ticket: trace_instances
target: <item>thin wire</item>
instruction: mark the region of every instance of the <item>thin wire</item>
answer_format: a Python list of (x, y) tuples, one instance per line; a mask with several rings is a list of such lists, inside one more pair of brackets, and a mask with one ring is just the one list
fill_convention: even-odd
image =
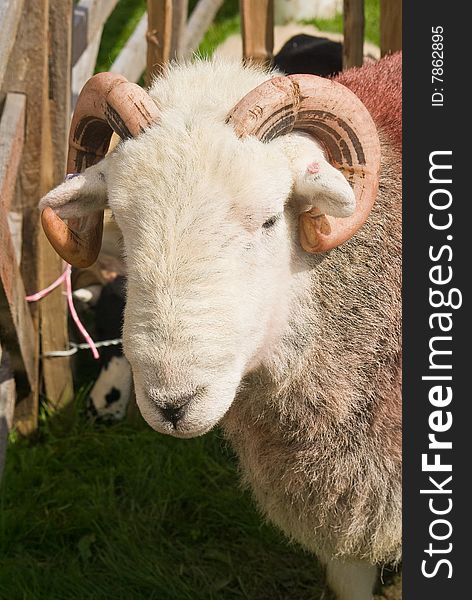
[[(70, 349), (68, 350), (52, 351), (42, 354), (42, 357), (50, 358), (59, 357), (67, 357), (75, 354), (80, 350), (90, 349), (89, 345), (86, 343), (79, 344), (72, 342), (69, 343)], [(121, 338), (119, 339), (104, 340), (96, 343), (95, 344), (96, 347), (106, 347), (110, 346), (119, 345), (123, 342)]]

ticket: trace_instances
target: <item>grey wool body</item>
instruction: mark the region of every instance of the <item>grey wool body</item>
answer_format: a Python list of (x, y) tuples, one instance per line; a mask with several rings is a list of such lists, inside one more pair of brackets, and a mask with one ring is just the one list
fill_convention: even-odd
[(401, 554), (401, 399), (400, 393), (401, 362), (401, 238), (398, 224), (401, 208), (401, 184), (392, 186), (390, 171), (401, 167), (400, 157), (385, 156), (379, 195), (371, 217), (355, 238), (321, 259), (304, 254), (299, 256), (296, 292), (292, 299), (290, 325), (282, 338), (277, 354), (263, 367), (248, 376), (223, 422), (225, 431), (239, 457), (242, 472), (264, 514), (288, 535), (321, 556), (356, 557), (378, 563), (399, 561)]
[(371, 111), (379, 129), (382, 157), (378, 197), (367, 222), (351, 240), (322, 257), (299, 252), (293, 267), (295, 273), (289, 315), (289, 322), (277, 350), (265, 364), (247, 378), (223, 422), (225, 431), (239, 457), (244, 481), (250, 486), (263, 513), (289, 536), (322, 558), (361, 559), (376, 564), (399, 562), (401, 558), (401, 213), (402, 195), (401, 170), (401, 103), (400, 57), (396, 56), (383, 63), (348, 72), (340, 81), (353, 88)]

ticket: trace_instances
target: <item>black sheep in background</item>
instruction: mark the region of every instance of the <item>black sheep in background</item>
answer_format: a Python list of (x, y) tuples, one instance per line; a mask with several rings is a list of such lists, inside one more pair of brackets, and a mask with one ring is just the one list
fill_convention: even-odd
[(293, 37), (286, 42), (279, 52), (274, 58), (274, 66), (288, 75), (301, 73), (318, 75), (325, 77), (334, 75), (342, 70), (342, 44), (322, 37), (312, 36), (305, 34), (301, 34)]
[[(100, 347), (100, 361), (101, 371), (90, 394), (89, 407), (89, 413), (95, 417), (115, 419), (123, 418), (129, 401), (132, 387), (132, 377), (130, 365), (123, 355), (121, 344)], [(94, 309), (95, 315), (95, 321), (96, 341), (121, 339), (125, 303), (126, 277), (119, 275), (112, 281), (104, 285)]]

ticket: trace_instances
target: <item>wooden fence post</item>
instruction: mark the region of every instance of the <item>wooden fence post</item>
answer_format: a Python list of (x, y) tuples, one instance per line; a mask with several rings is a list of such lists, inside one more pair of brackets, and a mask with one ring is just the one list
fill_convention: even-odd
[[(44, 112), (42, 188), (41, 193), (45, 193), (64, 179), (67, 155), (71, 104), (71, 61), (73, 0), (50, 0), (49, 25), (50, 29), (49, 42), (49, 102)], [(66, 299), (62, 293), (62, 288), (58, 288), (40, 302), (40, 328), (42, 353), (56, 350), (67, 349), (69, 345)], [(43, 359), (42, 368), (45, 395), (51, 406), (57, 409), (73, 399), (73, 386), (70, 359), (66, 358)], [(44, 233), (40, 231), (38, 254), (38, 281), (40, 289), (46, 287), (60, 275), (64, 268), (63, 262), (46, 239)]]
[(146, 34), (147, 44), (147, 52), (146, 85), (150, 86), (153, 76), (159, 74), (165, 62), (168, 61), (171, 55), (172, 21), (172, 0), (147, 0), (148, 26), (148, 30)]
[(13, 372), (18, 379), (18, 392), (21, 398), (27, 396), (36, 388), (37, 374), (37, 364), (36, 359), (37, 349), (35, 327), (30, 315), (30, 311), (25, 299), (25, 291), (17, 260), (19, 254), (10, 231), (9, 222), (9, 214), (24, 145), (26, 96), (22, 94), (8, 93), (6, 99), (0, 121), (0, 333), (1, 339), (8, 347), (11, 354), (10, 364)]
[(146, 85), (150, 85), (153, 77), (160, 74), (164, 65), (170, 60), (178, 56), (182, 49), (184, 28), (187, 20), (188, 0), (147, 0), (148, 30), (146, 35), (147, 43), (147, 54)]
[(344, 12), (343, 16), (344, 28), (343, 55), (343, 69), (358, 66), (362, 66), (363, 62), (364, 30), (365, 25), (364, 16), (364, 0), (344, 0)]
[[(0, 20), (2, 35), (0, 35), (0, 89), (1, 89), (5, 72), (8, 64), (9, 58), (16, 40), (16, 34), (22, 14), (23, 6), (23, 0), (17, 0), (14, 2), (0, 0)], [(8, 32), (7, 36), (3, 32)]]
[(273, 6), (273, 0), (240, 0), (241, 25), (242, 29), (243, 53), (244, 59), (257, 63), (269, 65), (273, 58), (274, 35)]
[(402, 0), (380, 0), (380, 34), (381, 56), (401, 50), (402, 46)]
[[(39, 290), (38, 269), (38, 248), (39, 216), (37, 208), (42, 189), (43, 155), (43, 129), (44, 115), (48, 102), (48, 34), (49, 0), (25, 0), (22, 15), (16, 35), (16, 41), (11, 54), (3, 85), (4, 89), (26, 94), (26, 116), (25, 141), (17, 185), (16, 203), (12, 208), (17, 211), (21, 211), (23, 215), (21, 266), (22, 278), (27, 294)], [(15, 410), (15, 424), (20, 433), (27, 434), (37, 427), (39, 388), (38, 384), (39, 354), (38, 308), (33, 306), (31, 310), (32, 314), (34, 331), (30, 332), (35, 343), (31, 351), (33, 364), (34, 378), (31, 394), (23, 398), (20, 397)]]

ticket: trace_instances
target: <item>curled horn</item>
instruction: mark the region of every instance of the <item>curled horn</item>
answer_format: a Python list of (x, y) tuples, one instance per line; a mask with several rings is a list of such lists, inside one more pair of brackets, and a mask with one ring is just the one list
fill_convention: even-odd
[[(156, 105), (147, 93), (137, 85), (129, 82), (122, 76), (111, 73), (100, 73), (90, 78), (81, 91), (70, 127), (68, 160), (67, 167), (68, 173), (78, 173), (101, 160), (107, 152), (113, 131), (123, 139), (136, 136), (157, 121), (158, 113)], [(67, 224), (49, 207), (42, 212), (41, 218), (44, 231), (51, 244), (59, 255), (70, 264), (77, 267), (86, 267), (95, 262), (101, 247), (103, 224), (103, 211), (99, 211), (88, 216), (75, 219), (69, 219)]]
[(312, 75), (294, 75), (286, 77), (276, 77), (261, 84), (246, 95), (233, 109), (227, 117), (227, 123), (231, 123), (239, 137), (254, 136), (265, 142), (293, 131), (301, 131), (309, 134), (322, 144), (332, 165), (341, 170), (353, 189), (356, 199), (356, 209), (352, 216), (345, 218), (336, 218), (321, 214), (315, 207), (300, 215), (300, 242), (305, 251), (314, 253), (328, 251), (352, 237), (365, 222), (372, 208), (377, 194), (380, 165), (380, 144), (376, 127), (368, 111), (355, 94), (339, 83)]

